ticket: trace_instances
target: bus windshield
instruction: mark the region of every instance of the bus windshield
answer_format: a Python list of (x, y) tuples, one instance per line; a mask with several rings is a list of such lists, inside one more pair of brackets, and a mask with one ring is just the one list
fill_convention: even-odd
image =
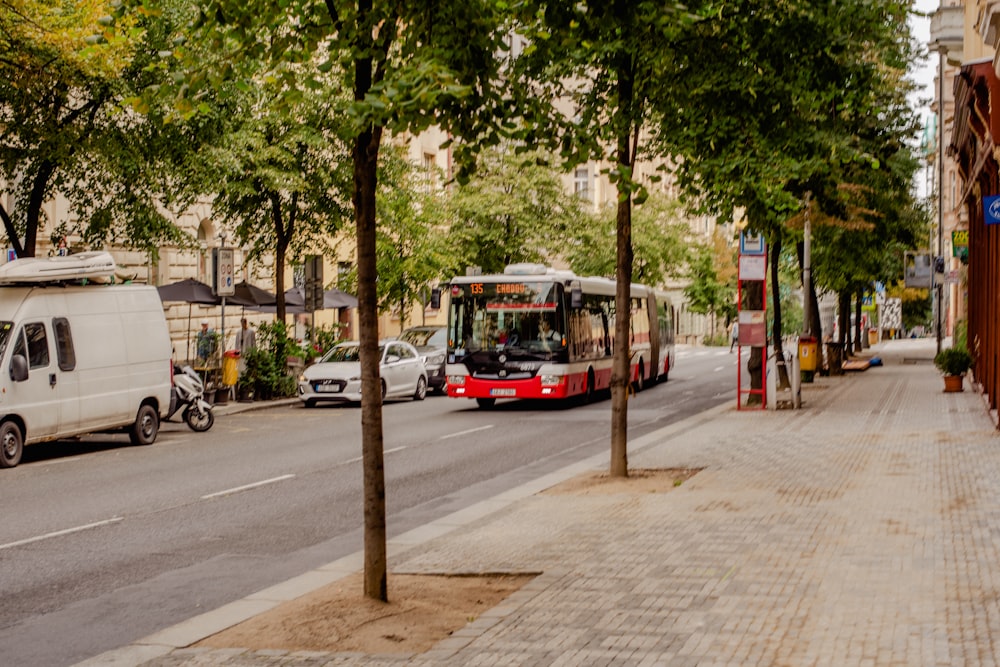
[(483, 351), (499, 351), (508, 350), (547, 355), (565, 349), (565, 323), (561, 284), (549, 282), (509, 282), (487, 283), (458, 284), (452, 287), (451, 314), (449, 328), (449, 340), (457, 358)]

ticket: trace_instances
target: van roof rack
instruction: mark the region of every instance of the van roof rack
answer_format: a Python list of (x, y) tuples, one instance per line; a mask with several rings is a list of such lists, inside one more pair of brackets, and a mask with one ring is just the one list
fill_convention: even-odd
[(100, 278), (114, 278), (116, 269), (116, 264), (111, 254), (105, 251), (90, 251), (71, 255), (41, 258), (32, 257), (15, 259), (0, 266), (0, 285), (55, 283)]

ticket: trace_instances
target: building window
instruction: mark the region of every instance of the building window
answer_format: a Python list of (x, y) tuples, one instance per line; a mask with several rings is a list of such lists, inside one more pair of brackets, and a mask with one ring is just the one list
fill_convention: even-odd
[(588, 167), (580, 167), (575, 170), (574, 177), (574, 192), (576, 196), (588, 201), (592, 201), (590, 190), (590, 177)]
[(957, 198), (957, 177), (955, 171), (950, 171), (950, 199), (951, 209), (955, 209), (958, 205)]
[(431, 153), (423, 153), (424, 184), (425, 192), (428, 193), (432, 192), (434, 188), (436, 180), (436, 156)]

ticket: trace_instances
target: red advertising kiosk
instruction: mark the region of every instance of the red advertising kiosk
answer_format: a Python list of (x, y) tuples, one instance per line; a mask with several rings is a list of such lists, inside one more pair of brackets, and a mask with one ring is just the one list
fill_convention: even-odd
[[(762, 237), (740, 232), (740, 250), (738, 260), (738, 336), (737, 409), (742, 410), (744, 406), (744, 395), (760, 395), (760, 407), (755, 409), (766, 409), (766, 384), (763, 369), (761, 387), (757, 389), (743, 387), (743, 367), (742, 350), (744, 346), (752, 348), (764, 348), (763, 355), (766, 360), (767, 333), (766, 316), (767, 293), (766, 288), (767, 264), (766, 243)], [(743, 305), (743, 282), (759, 282), (763, 296), (763, 310), (744, 310)]]

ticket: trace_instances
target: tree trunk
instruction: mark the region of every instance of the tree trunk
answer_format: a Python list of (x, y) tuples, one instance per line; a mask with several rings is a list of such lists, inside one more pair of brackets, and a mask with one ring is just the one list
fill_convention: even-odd
[[(352, 151), (354, 183), (353, 203), (355, 208), (358, 265), (358, 306), (362, 394), (361, 410), (364, 488), (364, 593), (366, 597), (388, 602), (384, 462), (381, 389), (379, 370), (376, 280), (377, 276), (376, 213), (377, 162), (382, 130), (380, 126), (369, 126), (356, 137)], [(363, 100), (373, 84), (373, 61), (369, 56), (356, 59), (354, 99)], [(371, 13), (372, 0), (361, 0), (358, 5), (358, 25), (366, 25), (367, 16)], [(360, 53), (371, 53), (374, 47), (370, 34), (359, 46)]]
[[(631, 133), (630, 129), (619, 130), (617, 150), (617, 166), (621, 173), (618, 183), (616, 274), (616, 299), (615, 336), (611, 382), (612, 400), (610, 477), (628, 477), (627, 447), (628, 409), (627, 403), (630, 374), (630, 340), (631, 290), (633, 253), (631, 237), (632, 229), (631, 217), (632, 157), (630, 147)], [(631, 118), (634, 95), (631, 62), (626, 55), (618, 59), (618, 113), (625, 118)]]
[(838, 342), (846, 351), (849, 337), (849, 327), (850, 295), (845, 289), (838, 293)]
[(863, 290), (859, 290), (856, 294), (855, 299), (855, 325), (854, 329), (855, 337), (855, 350), (860, 353), (865, 347), (865, 342), (863, 338), (865, 333), (862, 329), (862, 317), (863, 295)]
[(772, 336), (776, 366), (778, 372), (777, 389), (787, 390), (791, 387), (787, 369), (784, 362), (782, 335), (782, 317), (780, 301), (779, 264), (782, 240), (779, 232), (775, 232), (769, 251), (771, 276), (772, 298), (774, 312), (772, 330)]

